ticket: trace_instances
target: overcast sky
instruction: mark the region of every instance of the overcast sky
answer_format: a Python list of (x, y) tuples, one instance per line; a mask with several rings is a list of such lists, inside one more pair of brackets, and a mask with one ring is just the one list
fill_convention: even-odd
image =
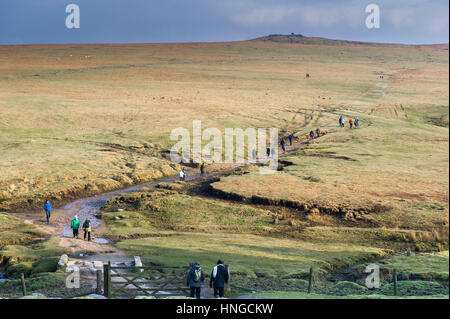
[[(448, 43), (449, 33), (449, 0), (444, 0), (0, 0), (0, 44), (71, 43), (181, 42), (225, 41), (244, 40), (270, 34), (300, 33), (306, 36), (316, 36), (336, 39), (416, 44), (429, 43)], [(380, 7), (380, 29), (367, 29), (365, 22), (367, 15), (364, 8), (372, 2)], [(80, 7), (80, 29), (68, 29), (65, 23), (67, 15), (66, 6), (73, 3)]]

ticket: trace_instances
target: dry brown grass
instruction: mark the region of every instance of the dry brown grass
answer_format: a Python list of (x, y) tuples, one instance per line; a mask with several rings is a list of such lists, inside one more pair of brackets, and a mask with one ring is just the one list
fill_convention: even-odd
[[(160, 152), (170, 147), (169, 132), (180, 125), (190, 128), (193, 119), (201, 119), (205, 127), (261, 127), (276, 126), (281, 130), (304, 134), (316, 126), (333, 131), (338, 113), (360, 115), (363, 126), (385, 120), (394, 129), (405, 121), (415, 128), (425, 122), (424, 106), (435, 119), (448, 112), (448, 54), (441, 47), (373, 46), (357, 45), (339, 46), (254, 42), (198, 44), (140, 44), (104, 45), (0, 46), (0, 153), (0, 208), (12, 208), (11, 204), (39, 206), (42, 197), (68, 198), (72, 193), (80, 195), (106, 190), (175, 173), (175, 168), (162, 158)], [(399, 190), (417, 188), (405, 195), (430, 198), (432, 193), (439, 202), (448, 195), (448, 186), (442, 179), (449, 174), (441, 165), (449, 159), (440, 153), (448, 150), (448, 133), (427, 127), (415, 133), (409, 126), (378, 137), (386, 144), (388, 135), (425, 134), (425, 140), (433, 141), (432, 147), (439, 150), (437, 158), (420, 157), (420, 163), (402, 165), (399, 175), (432, 162), (433, 178), (425, 181), (422, 175), (412, 179), (395, 178)], [(387, 186), (367, 189), (370, 197), (392, 197), (391, 171), (384, 172), (375, 167), (371, 173), (351, 162), (340, 164), (330, 159), (344, 174), (356, 175), (355, 182), (349, 180), (340, 190), (344, 196), (353, 189), (366, 188), (360, 181), (369, 173), (371, 182)], [(329, 134), (328, 142), (344, 143), (355, 136)], [(293, 188), (306, 192), (315, 185), (298, 179)], [(389, 150), (363, 150), (375, 157)], [(320, 159), (313, 158), (306, 164), (311, 171)], [(403, 149), (407, 150), (416, 143), (413, 138), (405, 142)], [(378, 74), (386, 74), (386, 80), (380, 82)], [(328, 191), (331, 185), (322, 185), (321, 189)], [(330, 172), (329, 167), (323, 167), (324, 175)], [(363, 137), (368, 141), (374, 138), (368, 134)], [(305, 80), (306, 71), (313, 76)]]

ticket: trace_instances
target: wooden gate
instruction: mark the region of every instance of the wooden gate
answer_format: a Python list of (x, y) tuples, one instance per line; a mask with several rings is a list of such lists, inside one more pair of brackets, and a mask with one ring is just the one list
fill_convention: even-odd
[(112, 267), (110, 262), (104, 265), (104, 295), (109, 298), (128, 297), (135, 295), (159, 297), (178, 296), (188, 296), (189, 288), (185, 286), (185, 279), (190, 267), (176, 266), (150, 266), (142, 267), (134, 266)]

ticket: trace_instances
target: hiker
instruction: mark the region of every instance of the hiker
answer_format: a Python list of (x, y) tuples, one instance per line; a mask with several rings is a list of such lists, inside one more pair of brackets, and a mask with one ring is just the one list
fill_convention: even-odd
[(358, 129), (359, 124), (359, 120), (358, 116), (355, 120), (354, 124), (356, 129), (357, 127)]
[(312, 129), (309, 134), (311, 139), (315, 138), (314, 137), (314, 132)]
[(256, 164), (256, 159), (257, 153), (255, 148), (253, 148), (252, 152), (252, 156), (253, 162), (255, 162)]
[(350, 117), (349, 122), (350, 129), (352, 129), (353, 125), (353, 119), (351, 118)]
[(320, 128), (317, 128), (316, 131), (317, 137), (320, 137)]
[(290, 134), (288, 138), (289, 138), (290, 146), (292, 146), (293, 140), (293, 134)]
[(344, 121), (344, 119), (342, 115), (341, 115), (339, 119), (339, 123), (340, 127), (344, 127), (345, 126)]
[(185, 177), (184, 172), (183, 170), (180, 170), (178, 174), (180, 182), (181, 181), (185, 180), (184, 179), (184, 175)]
[(270, 157), (270, 153), (271, 151), (269, 147), (266, 149), (267, 157)]
[(213, 269), (211, 273), (210, 288), (214, 288), (214, 297), (217, 298), (223, 298), (224, 296), (224, 289), (226, 283), (227, 285), (229, 278), (229, 274), (228, 269), (224, 267), (222, 260), (218, 260), (216, 265)]
[(84, 240), (86, 240), (86, 234), (88, 238), (88, 241), (91, 241), (91, 235), (92, 225), (89, 219), (86, 219), (84, 223), (83, 222), (84, 236)]
[(206, 166), (204, 162), (202, 162), (200, 166), (200, 172), (201, 176), (204, 176), (205, 174), (205, 170)]
[(200, 299), (201, 289), (202, 288), (205, 277), (203, 270), (200, 266), (199, 262), (195, 262), (191, 269), (190, 269), (186, 278), (186, 285), (190, 287), (190, 297), (194, 299), (194, 295), (197, 299)]
[(78, 232), (80, 225), (80, 223), (77, 216), (75, 216), (71, 223), (71, 227), (73, 230), (73, 238), (78, 238)]
[(282, 138), (281, 141), (281, 147), (283, 151), (284, 154), (286, 151), (286, 144), (284, 138)]
[(186, 179), (187, 175), (187, 171), (185, 167), (184, 166), (182, 170), (184, 175), (183, 177), (183, 181)]
[(49, 222), (49, 220), (51, 216), (51, 212), (52, 206), (49, 200), (45, 200), (44, 204), (44, 208), (46, 215), (47, 225)]

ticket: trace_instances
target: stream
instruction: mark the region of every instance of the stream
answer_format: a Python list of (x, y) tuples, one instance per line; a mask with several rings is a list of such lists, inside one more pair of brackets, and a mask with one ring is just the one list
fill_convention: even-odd
[[(173, 183), (179, 180), (178, 176), (175, 176), (137, 185), (131, 186), (116, 190), (77, 200), (66, 205), (58, 209), (71, 213), (72, 218), (76, 215), (81, 222), (87, 219), (91, 220), (92, 228), (97, 228), (101, 222), (96, 216), (100, 209), (112, 198), (121, 194), (137, 192), (144, 188), (152, 188), (161, 183)], [(202, 176), (199, 174), (185, 177), (185, 181), (191, 181), (206, 177), (212, 177), (223, 174), (231, 171), (219, 171)], [(72, 236), (72, 230), (70, 226), (70, 221), (64, 225), (63, 232), (57, 236), (59, 237)], [(107, 244), (111, 241), (105, 238), (93, 238), (94, 243)]]
[(0, 273), (0, 282), (8, 280), (8, 278), (7, 278), (5, 273)]
[(6, 277), (6, 275), (5, 271), (4, 266), (0, 265), (0, 283), (4, 281), (8, 280), (10, 279)]

